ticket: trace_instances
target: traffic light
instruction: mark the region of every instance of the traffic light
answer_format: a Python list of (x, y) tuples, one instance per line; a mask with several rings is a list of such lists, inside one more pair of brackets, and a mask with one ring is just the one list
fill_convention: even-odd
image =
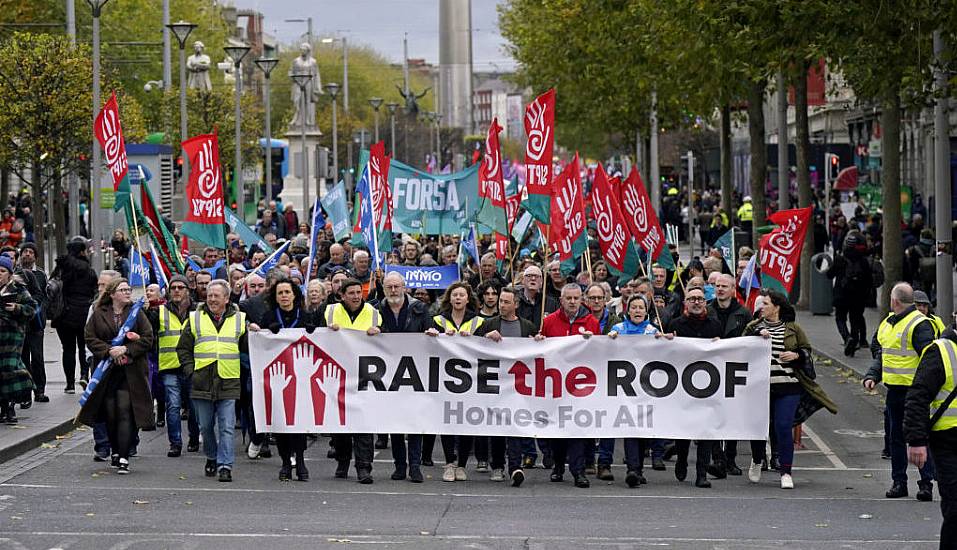
[(176, 159), (174, 166), (174, 181), (182, 181), (183, 163), (183, 157), (181, 156)]
[(827, 164), (828, 171), (830, 181), (836, 181), (840, 172), (840, 159), (838, 155), (834, 154), (829, 154), (829, 158)]

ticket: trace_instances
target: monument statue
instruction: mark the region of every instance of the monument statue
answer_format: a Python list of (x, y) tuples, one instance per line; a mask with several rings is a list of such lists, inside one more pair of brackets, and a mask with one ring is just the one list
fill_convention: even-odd
[(405, 113), (414, 117), (418, 117), (419, 109), (417, 101), (422, 98), (430, 91), (431, 87), (426, 88), (421, 94), (416, 94), (410, 89), (408, 94), (401, 88), (397, 84), (396, 87), (403, 98), (405, 102)]
[(302, 92), (300, 86), (293, 83), (292, 88), (292, 100), (296, 110), (290, 126), (300, 128), (304, 120), (307, 129), (316, 128), (316, 106), (317, 96), (323, 94), (318, 66), (315, 58), (311, 56), (311, 46), (307, 43), (303, 43), (300, 47), (301, 55), (294, 59), (290, 71), (290, 76), (297, 74), (308, 74), (312, 76), (305, 90), (305, 106), (303, 106)]
[(201, 41), (196, 41), (193, 46), (195, 53), (187, 58), (186, 67), (189, 74), (187, 84), (188, 88), (200, 90), (202, 92), (210, 92), (212, 88), (209, 72), (211, 61), (209, 56), (204, 53), (204, 45)]

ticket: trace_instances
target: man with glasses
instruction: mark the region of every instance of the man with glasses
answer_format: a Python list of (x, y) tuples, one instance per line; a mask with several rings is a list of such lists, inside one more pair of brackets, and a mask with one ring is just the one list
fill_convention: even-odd
[[(695, 287), (687, 289), (684, 300), (684, 312), (670, 321), (667, 330), (667, 339), (676, 336), (694, 338), (707, 338), (715, 340), (721, 337), (724, 328), (717, 317), (709, 313), (702, 288)], [(710, 488), (711, 484), (707, 478), (707, 470), (712, 452), (713, 441), (698, 440), (697, 445), (696, 480), (695, 486), (701, 488)], [(687, 462), (691, 440), (675, 440), (675, 447), (677, 457), (675, 467), (675, 477), (680, 481), (686, 480), (688, 464)]]
[[(599, 467), (595, 468), (595, 455), (596, 447), (594, 438), (587, 438), (584, 443), (585, 467), (586, 473), (597, 474), (598, 480), (609, 481), (615, 480), (610, 468), (613, 458), (615, 438), (601, 438), (597, 450)], [(587, 287), (585, 294), (586, 301), (585, 305), (600, 327), (600, 334), (607, 335), (615, 324), (621, 322), (621, 318), (607, 307), (608, 297), (603, 286), (597, 283), (593, 283)]]
[(199, 451), (199, 427), (197, 423), (195, 411), (189, 399), (191, 388), (190, 379), (184, 374), (176, 351), (180, 340), (183, 328), (195, 306), (191, 300), (186, 278), (181, 275), (174, 275), (169, 282), (169, 296), (167, 302), (158, 308), (149, 310), (148, 315), (154, 332), (157, 336), (155, 341), (158, 352), (158, 371), (165, 387), (166, 415), (167, 432), (169, 443), (168, 457), (180, 457), (182, 452), (182, 439), (181, 410), (189, 402), (187, 422), (188, 432), (187, 452), (195, 452)]
[(541, 326), (543, 316), (542, 309), (542, 301), (544, 298), (544, 314), (548, 315), (558, 309), (558, 304), (550, 297), (544, 296), (542, 292), (544, 280), (541, 269), (534, 265), (526, 268), (522, 274), (522, 290), (519, 295), (519, 302), (518, 315), (536, 326)]

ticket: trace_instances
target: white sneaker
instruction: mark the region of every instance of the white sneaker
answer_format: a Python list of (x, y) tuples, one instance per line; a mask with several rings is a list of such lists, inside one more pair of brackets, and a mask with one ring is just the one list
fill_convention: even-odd
[(782, 474), (780, 482), (782, 489), (794, 489), (794, 484), (792, 476), (789, 474)]
[(450, 463), (445, 465), (442, 478), (443, 482), (454, 482), (456, 479), (456, 467), (454, 463)]
[(751, 483), (759, 483), (761, 478), (762, 470), (761, 471), (762, 466), (761, 463), (755, 463), (752, 461), (748, 471), (748, 477)]
[(465, 467), (455, 467), (454, 473), (455, 481), (467, 481), (468, 479)]
[(250, 443), (247, 449), (247, 455), (249, 459), (255, 459), (259, 458), (261, 446), (251, 442)]
[(493, 469), (490, 476), (490, 480), (494, 482), (502, 482), (505, 480), (504, 469)]

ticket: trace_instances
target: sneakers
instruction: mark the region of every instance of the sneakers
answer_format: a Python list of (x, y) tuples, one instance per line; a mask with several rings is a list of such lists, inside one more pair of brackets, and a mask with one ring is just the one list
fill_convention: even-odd
[(782, 489), (794, 489), (794, 484), (792, 476), (789, 474), (782, 474), (780, 480), (780, 484)]
[(113, 468), (118, 468), (120, 463), (119, 462), (120, 458), (118, 454), (113, 454), (112, 456), (111, 454), (110, 467)]
[(590, 483), (588, 479), (585, 475), (574, 475), (574, 486), (578, 488), (590, 488)]
[(191, 452), (191, 453), (200, 451), (199, 450), (199, 442), (198, 440), (190, 439), (187, 444), (187, 452)]
[(467, 481), (468, 479), (465, 467), (455, 467), (454, 471), (454, 475), (455, 481)]
[(122, 475), (126, 475), (130, 473), (129, 463), (128, 459), (122, 458), (118, 458), (117, 474)]
[(916, 498), (918, 501), (927, 502), (933, 501), (933, 481), (918, 481), (918, 491), (916, 495)]
[(490, 477), (490, 481), (497, 482), (504, 482), (505, 478), (504, 469), (497, 468), (492, 470)]
[(525, 475), (523, 470), (519, 469), (512, 472), (511, 477), (511, 487), (520, 487), (525, 479)]
[(848, 357), (854, 357), (854, 354), (858, 347), (856, 338), (848, 338), (844, 348), (844, 355)]
[(456, 481), (456, 468), (455, 464), (450, 463), (445, 465), (442, 477), (443, 482), (452, 482)]
[(204, 473), (206, 477), (214, 477), (216, 474), (216, 461), (214, 460), (207, 459), (204, 468)]
[(105, 462), (109, 460), (110, 456), (108, 452), (104, 453), (95, 452), (93, 458), (94, 462)]
[(232, 482), (231, 470), (226, 468), (221, 468), (219, 471), (218, 478), (219, 482)]
[(488, 473), (490, 470), (489, 463), (485, 461), (479, 461), (477, 464), (476, 468), (476, 472), (481, 473)]
[(556, 466), (553, 470), (549, 477), (550, 482), (554, 482), (556, 483), (564, 481), (564, 471), (565, 471), (564, 467), (558, 467)]
[(408, 478), (410, 482), (415, 483), (421, 483), (424, 481), (424, 477), (419, 467), (413, 466), (409, 468)]
[(75, 386), (73, 385), (69, 385), (65, 387), (64, 392), (66, 394), (75, 394)]
[(597, 469), (597, 479), (604, 481), (613, 481), (614, 477), (608, 465), (599, 465)]
[(626, 475), (625, 479), (627, 486), (631, 488), (635, 488), (639, 486), (640, 482), (639, 475), (634, 470), (629, 470)]
[(727, 464), (727, 468), (726, 470), (728, 475), (735, 476), (740, 476), (743, 474), (742, 470), (738, 467), (734, 461), (732, 461)]
[(900, 498), (908, 496), (908, 489), (906, 483), (902, 482), (894, 482), (889, 490), (885, 494), (886, 498)]
[(748, 478), (751, 483), (759, 483), (761, 479), (762, 471), (762, 463), (756, 463), (752, 461), (751, 465), (749, 466), (748, 473)]
[(181, 456), (182, 450), (181, 445), (170, 445), (169, 449), (167, 453), (167, 457), (173, 458)]
[(886, 460), (890, 460), (891, 458), (890, 452), (885, 449), (881, 451), (881, 456), (880, 454), (881, 459)]
[(659, 457), (660, 458), (652, 458), (652, 469), (656, 471), (665, 471), (666, 467), (663, 459)]
[(247, 448), (247, 455), (249, 459), (255, 459), (259, 458), (261, 450), (261, 445), (250, 442)]
[(357, 469), (357, 479), (358, 483), (363, 484), (371, 484), (374, 482), (373, 478), (371, 474), (371, 470), (365, 468), (361, 469)]

